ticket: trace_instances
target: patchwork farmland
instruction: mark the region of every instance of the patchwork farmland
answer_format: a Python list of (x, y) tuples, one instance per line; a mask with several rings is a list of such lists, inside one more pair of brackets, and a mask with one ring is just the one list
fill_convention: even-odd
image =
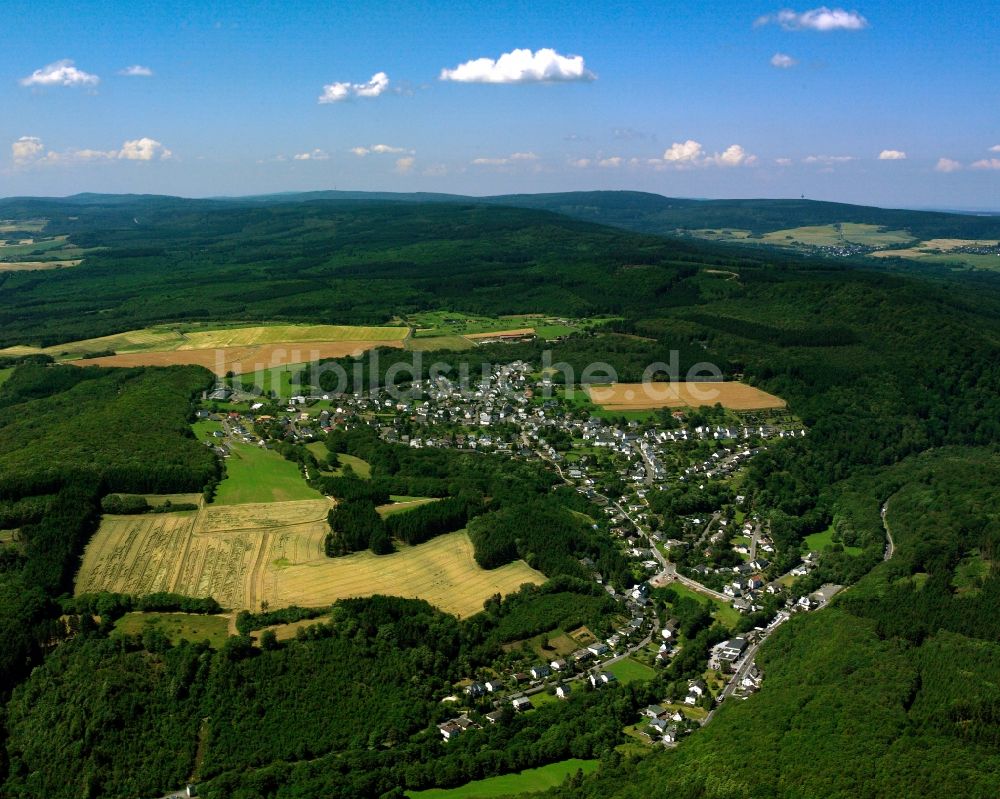
[(377, 347), (402, 348), (409, 333), (408, 327), (316, 325), (266, 325), (226, 327), (216, 329), (155, 327), (40, 348), (21, 346), (0, 350), (0, 355), (44, 354), (82, 366), (96, 365), (118, 367), (188, 365), (204, 366), (221, 376), (230, 371), (245, 374), (281, 366), (308, 362), (316, 359), (352, 356)]
[(258, 610), (265, 601), (273, 608), (289, 605), (324, 606), (343, 598), (387, 594), (424, 599), (447, 612), (461, 617), (480, 611), (483, 601), (495, 593), (508, 594), (526, 583), (542, 584), (544, 576), (520, 561), (492, 570), (484, 570), (474, 561), (472, 544), (464, 531), (438, 537), (426, 543), (380, 557), (367, 552), (331, 559), (324, 554), (329, 499), (204, 507), (199, 512), (134, 516), (106, 516), (86, 551), (76, 583), (76, 594), (103, 591), (139, 594), (167, 591), (194, 597), (212, 596), (226, 608)]
[(619, 411), (710, 406), (718, 403), (730, 410), (757, 410), (783, 408), (787, 405), (784, 400), (747, 384), (735, 382), (692, 381), (669, 383), (661, 382), (639, 383), (621, 383), (608, 386), (588, 386), (588, 392), (592, 401), (606, 410)]

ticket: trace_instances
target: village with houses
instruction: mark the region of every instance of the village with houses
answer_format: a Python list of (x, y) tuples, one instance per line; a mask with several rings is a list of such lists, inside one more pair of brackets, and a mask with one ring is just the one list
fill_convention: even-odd
[[(588, 401), (585, 388), (557, 385), (521, 360), (487, 371), (477, 383), (464, 386), (443, 377), (363, 393), (331, 395), (309, 390), (281, 399), (247, 391), (238, 381), (230, 381), (204, 397), (198, 419), (220, 423), (208, 443), (224, 459), (231, 441), (267, 446), (274, 441), (310, 444), (333, 430), (367, 424), (382, 440), (415, 448), (448, 448), (542, 462), (591, 504), (593, 527), (608, 532), (629, 560), (635, 581), (618, 590), (584, 559), (593, 579), (617, 602), (619, 623), (603, 638), (585, 627), (566, 636), (559, 647), (524, 646), (511, 663), (469, 676), (441, 700), (456, 712), (438, 726), (443, 743), (481, 725), (505, 724), (514, 714), (528, 712), (545, 702), (570, 700), (577, 691), (599, 691), (610, 684), (650, 678), (683, 650), (686, 640), (662, 593), (669, 590), (707, 605), (714, 620), (734, 633), (711, 647), (702, 679), (689, 680), (683, 690), (646, 708), (627, 734), (650, 745), (674, 746), (686, 734), (711, 720), (715, 708), (726, 699), (744, 699), (759, 689), (765, 678), (754, 657), (760, 644), (792, 615), (820, 608), (837, 592), (839, 585), (804, 594), (795, 590), (795, 579), (812, 571), (817, 552), (779, 553), (762, 510), (752, 508), (740, 490), (742, 468), (773, 441), (807, 435), (804, 426), (786, 413), (728, 412), (719, 407), (633, 414), (605, 413)], [(687, 513), (665, 515), (657, 496), (676, 491), (703, 493), (718, 504)]]

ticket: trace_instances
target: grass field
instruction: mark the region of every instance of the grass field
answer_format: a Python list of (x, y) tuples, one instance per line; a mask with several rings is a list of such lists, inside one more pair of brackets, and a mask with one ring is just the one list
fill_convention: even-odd
[[(547, 663), (557, 658), (565, 656), (580, 648), (583, 642), (576, 640), (564, 631), (560, 629), (555, 629), (548, 632), (539, 634), (528, 639), (524, 639), (503, 644), (502, 648), (506, 651), (519, 650), (526, 646), (541, 660)], [(542, 645), (548, 643), (547, 648)]]
[(589, 386), (587, 390), (593, 402), (610, 411), (639, 410), (657, 408), (674, 408), (708, 406), (718, 403), (726, 408), (734, 410), (756, 410), (786, 407), (785, 401), (773, 395), (743, 383), (733, 382), (690, 382), (668, 383), (649, 382), (645, 383), (621, 383), (608, 386)]
[(356, 475), (367, 480), (371, 477), (371, 465), (359, 457), (341, 453), (337, 456), (341, 465), (335, 473), (342, 474), (345, 466), (350, 466)]
[[(827, 547), (833, 545), (833, 537), (834, 529), (832, 523), (826, 530), (807, 536), (804, 540), (806, 548), (810, 551), (822, 551)], [(864, 551), (858, 547), (844, 546), (844, 550), (847, 554), (854, 555), (859, 555)]]
[(319, 497), (318, 492), (308, 486), (294, 463), (269, 450), (250, 444), (234, 443), (230, 447), (231, 455), (225, 462), (227, 476), (218, 486), (215, 504), (220, 505), (272, 502), (315, 499)]
[(1, 387), (5, 381), (10, 377), (14, 370), (12, 366), (11, 368), (0, 369), (0, 385)]
[[(371, 475), (371, 466), (365, 461), (358, 457), (343, 453), (336, 454), (341, 465), (336, 469), (326, 474), (343, 475), (345, 466), (349, 466), (356, 476), (365, 479), (369, 479)], [(305, 447), (321, 462), (328, 458), (329, 451), (323, 441), (309, 443)]]
[(486, 799), (537, 792), (561, 785), (567, 778), (581, 771), (585, 774), (590, 774), (597, 770), (600, 761), (590, 760), (570, 759), (538, 768), (526, 770), (516, 774), (504, 775), (471, 782), (459, 787), (450, 789), (435, 789), (407, 792), (406, 796), (412, 799)]
[(208, 640), (210, 645), (216, 649), (220, 648), (229, 636), (228, 630), (229, 622), (228, 618), (221, 616), (181, 613), (154, 613), (132, 612), (126, 614), (115, 623), (114, 631), (122, 634), (139, 635), (151, 627), (159, 628), (175, 645), (183, 639), (193, 642)]
[(875, 247), (907, 243), (915, 239), (907, 230), (889, 230), (877, 225), (854, 223), (839, 223), (826, 225), (808, 226), (776, 231), (764, 234), (762, 240), (767, 243), (781, 245), (799, 244), (810, 246), (839, 246), (847, 244), (857, 244)]
[(222, 430), (222, 425), (219, 421), (205, 420), (198, 420), (191, 425), (193, 433), (198, 440), (203, 442), (214, 441), (213, 433)]
[(713, 616), (724, 625), (731, 628), (740, 620), (740, 614), (731, 605), (715, 598), (695, 591), (679, 582), (675, 581), (670, 583), (668, 587), (675, 591), (678, 595), (692, 598), (702, 603), (709, 601), (714, 607)]
[(411, 510), (422, 505), (437, 501), (437, 498), (424, 498), (409, 497), (402, 500), (395, 500), (386, 505), (378, 506), (376, 509), (380, 516), (384, 518), (395, 514)]
[(625, 658), (607, 667), (607, 671), (613, 674), (622, 684), (626, 684), (640, 680), (649, 680), (654, 678), (657, 673), (653, 668), (637, 661), (632, 658)]
[(544, 576), (520, 561), (492, 570), (483, 570), (475, 563), (471, 541), (463, 530), (382, 557), (366, 552), (330, 559), (324, 554), (329, 499), (314, 500), (204, 507), (196, 513), (105, 517), (86, 550), (76, 582), (77, 594), (104, 590), (139, 595), (165, 591), (196, 597), (212, 596), (226, 608), (259, 610), (263, 600), (273, 609), (293, 605), (321, 608), (343, 598), (387, 594), (425, 599), (443, 610), (462, 617), (481, 611), (484, 600), (496, 593), (509, 594), (525, 583), (542, 584)]

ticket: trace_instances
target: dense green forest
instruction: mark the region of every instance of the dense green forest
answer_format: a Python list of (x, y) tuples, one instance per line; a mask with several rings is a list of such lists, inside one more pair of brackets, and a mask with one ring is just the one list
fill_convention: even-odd
[[(0, 389), (0, 517), (26, 534), (27, 547), (0, 567), (0, 671), (12, 694), (5, 716), (5, 796), (131, 796), (177, 787), (193, 773), (199, 739), (208, 741), (200, 773), (207, 797), (399, 796), (398, 789), (447, 785), (568, 757), (602, 757), (602, 772), (562, 795), (639, 797), (903, 796), (918, 793), (996, 796), (1000, 668), (997, 639), (996, 518), (1000, 429), (1000, 288), (990, 275), (946, 280), (672, 241), (587, 225), (555, 214), (468, 204), (314, 201), (253, 204), (89, 198), (75, 202), (20, 201), (4, 210), (46, 215), (77, 244), (106, 248), (76, 269), (4, 274), (0, 292), (1, 343), (52, 343), (168, 321), (260, 319), (374, 323), (427, 307), (486, 313), (613, 314), (619, 322), (553, 346), (554, 359), (580, 363), (617, 357), (626, 375), (679, 349), (684, 363), (697, 356), (785, 398), (809, 429), (808, 437), (776, 443), (750, 463), (745, 488), (755, 506), (771, 513), (776, 543), (794, 552), (804, 536), (830, 526), (861, 555), (824, 551), (812, 579), (854, 584), (827, 609), (787, 623), (758, 654), (766, 676), (763, 690), (747, 702), (724, 705), (711, 724), (673, 751), (633, 762), (610, 753), (637, 709), (699, 673), (708, 647), (727, 634), (695, 607), (681, 607), (691, 642), (650, 689), (627, 686), (551, 705), (443, 748), (433, 726), (447, 711), (431, 700), (435, 689), (503, 655), (502, 642), (544, 631), (547, 621), (599, 623), (608, 599), (575, 578), (574, 556), (597, 542), (569, 522), (549, 474), (530, 466), (392, 447), (363, 432), (333, 438), (330, 447), (372, 463), (372, 479), (324, 478), (324, 489), (359, 507), (358, 521), (394, 493), (482, 502), (466, 522), (485, 566), (524, 556), (557, 580), (512, 598), (488, 602), (482, 613), (460, 623), (421, 604), (381, 598), (338, 606), (330, 622), (295, 642), (258, 650), (239, 636), (218, 653), (190, 642), (172, 647), (161, 634), (116, 641), (79, 620), (80, 635), (57, 647), (59, 603), (107, 494), (198, 490), (217, 475), (213, 456), (189, 436), (190, 399), (210, 378), (199, 369), (116, 371), (21, 365)], [(399, 524), (396, 535), (424, 536), (459, 522), (428, 511)], [(538, 360), (538, 344), (476, 349), (474, 357)], [(882, 563), (882, 503), (897, 546), (894, 558)], [(701, 506), (680, 491), (661, 500), (672, 512)]]
[(37, 663), (49, 641), (63, 637), (55, 598), (70, 589), (84, 547), (98, 524), (101, 496), (113, 491), (140, 493), (198, 491), (217, 474), (214, 456), (194, 439), (189, 425), (193, 396), (212, 381), (208, 371), (193, 367), (147, 370), (84, 369), (27, 364), (19, 367), (0, 390), (0, 512), (5, 527), (19, 527), (25, 544), (3, 559), (0, 571), (0, 681), (5, 693)]

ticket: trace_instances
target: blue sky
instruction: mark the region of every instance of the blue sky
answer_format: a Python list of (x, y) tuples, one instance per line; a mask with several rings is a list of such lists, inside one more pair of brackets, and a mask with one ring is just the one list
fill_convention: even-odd
[(704, 2), (329, 2), (4, 2), (4, 37), (0, 64), (0, 196), (105, 191), (154, 192), (198, 196), (328, 188), (472, 193), (623, 188), (694, 197), (806, 197), (881, 205), (1000, 209), (1000, 16), (973, 2), (874, 2), (837, 6)]

